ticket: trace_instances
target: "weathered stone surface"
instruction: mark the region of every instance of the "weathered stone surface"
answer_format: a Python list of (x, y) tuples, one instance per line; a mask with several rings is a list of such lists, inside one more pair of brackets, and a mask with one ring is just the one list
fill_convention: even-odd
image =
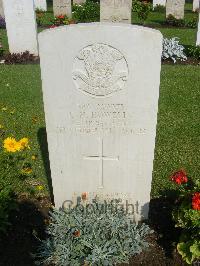
[(199, 10), (200, 5), (200, 1), (198, 0), (193, 0), (193, 10), (194, 12)]
[(34, 0), (36, 10), (37, 9), (41, 9), (39, 10), (47, 11), (47, 4), (46, 0)]
[(184, 12), (185, 0), (167, 0), (166, 7), (166, 17), (168, 17), (170, 15), (174, 16), (177, 19), (184, 19)]
[(34, 5), (33, 0), (3, 0), (4, 9), (6, 24), (8, 39), (9, 45), (9, 49), (11, 53), (21, 53), (27, 51), (35, 55), (39, 54), (38, 53), (37, 32)]
[(86, 0), (73, 0), (73, 4), (77, 4), (80, 5), (86, 2)]
[(72, 14), (71, 5), (71, 0), (53, 0), (53, 8), (54, 16), (65, 15), (69, 17), (70, 19)]
[(113, 23), (92, 23), (67, 26), (45, 31), (39, 34), (40, 53), (45, 113), (54, 197), (56, 206), (60, 207), (65, 200), (71, 200), (85, 192), (89, 198), (97, 196), (105, 199), (120, 198), (134, 204), (134, 214), (136, 219), (146, 218), (148, 215), (153, 165), (160, 77), (162, 42), (162, 36), (159, 31), (143, 27)]
[(131, 16), (132, 0), (101, 0), (100, 3), (100, 21), (105, 22), (117, 22), (130, 23), (131, 25)]
[(4, 13), (3, 4), (3, 0), (0, 0), (0, 17), (4, 17), (3, 18), (5, 17)]
[(166, 0), (153, 0), (153, 7), (156, 7), (158, 5), (162, 6), (166, 6)]

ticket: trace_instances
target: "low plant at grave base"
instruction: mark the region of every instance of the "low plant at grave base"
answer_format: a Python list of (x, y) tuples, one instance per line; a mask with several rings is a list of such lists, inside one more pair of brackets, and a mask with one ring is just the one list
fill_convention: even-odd
[(176, 19), (173, 15), (169, 15), (166, 20), (166, 24), (171, 26), (178, 27), (196, 28), (197, 26), (198, 21), (197, 18), (194, 18), (188, 21), (187, 21), (183, 19)]
[(182, 257), (188, 264), (192, 264), (195, 260), (200, 259), (200, 182), (198, 179), (194, 184), (192, 181), (186, 174), (182, 169), (171, 176), (171, 181), (175, 183), (178, 187), (178, 191), (177, 196), (176, 205), (173, 211), (173, 218), (176, 224), (176, 227), (182, 228), (181, 236), (180, 237), (180, 241), (177, 246), (178, 251)]
[(132, 8), (135, 13), (136, 11), (139, 20), (144, 24), (144, 23), (147, 19), (152, 9), (152, 4), (146, 1), (134, 0), (132, 4)]
[(196, 46), (190, 45), (191, 46), (187, 46), (185, 49), (185, 52), (188, 57), (192, 57), (198, 60), (200, 59), (200, 46)]
[(177, 60), (185, 61), (183, 60), (187, 60), (187, 56), (184, 54), (184, 50), (185, 48), (181, 45), (179, 43), (179, 39), (176, 37), (175, 37), (171, 39), (164, 38), (163, 41), (162, 59), (164, 60), (169, 59), (173, 60), (174, 64)]
[(78, 4), (73, 5), (73, 10), (72, 15), (73, 13), (73, 19), (78, 22), (92, 22), (99, 21), (100, 19), (100, 4), (97, 2), (87, 1), (81, 5), (76, 5)]
[(146, 224), (137, 225), (130, 219), (129, 215), (125, 213), (122, 209), (113, 211), (113, 205), (109, 203), (107, 206), (106, 211), (102, 211), (102, 203), (94, 199), (92, 206), (92, 209), (87, 209), (87, 212), (77, 206), (68, 210), (56, 210), (55, 208), (51, 214), (50, 223), (47, 230), (48, 235), (48, 239), (43, 241), (42, 242), (36, 255), (38, 265), (48, 263), (61, 266), (74, 265), (112, 265), (123, 262), (128, 263), (129, 258), (134, 255), (140, 253), (149, 246), (148, 242), (146, 240), (147, 235), (151, 233), (149, 228)]
[(0, 16), (0, 28), (5, 29), (6, 27), (6, 25), (5, 18), (4, 18)]
[(30, 62), (36, 62), (38, 59), (38, 57), (37, 57), (32, 54), (30, 54), (27, 50), (26, 52), (20, 53), (14, 53), (10, 54), (12, 53), (6, 54), (4, 57), (6, 65), (7, 64), (20, 64)]
[(50, 27), (52, 28), (52, 26), (55, 26), (68, 25), (69, 23), (69, 18), (65, 15), (59, 15), (61, 16), (54, 17), (53, 22), (52, 20), (53, 25)]
[(15, 196), (13, 192), (10, 187), (2, 187), (0, 183), (0, 233), (5, 233), (6, 231), (6, 230), (10, 224), (9, 223), (9, 216), (10, 212), (16, 209)]
[(160, 12), (164, 13), (166, 9), (165, 6), (161, 5), (156, 5), (153, 10), (155, 12)]
[(36, 18), (37, 26), (42, 26), (44, 21), (44, 11), (37, 11), (36, 14)]

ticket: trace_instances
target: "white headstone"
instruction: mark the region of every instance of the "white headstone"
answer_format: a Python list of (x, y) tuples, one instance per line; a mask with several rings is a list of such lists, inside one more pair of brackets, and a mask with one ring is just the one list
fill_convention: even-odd
[(200, 12), (199, 14), (199, 20), (198, 25), (197, 38), (196, 44), (197, 46), (200, 45)]
[(85, 3), (87, 1), (85, 0), (73, 0), (73, 4), (75, 4), (80, 5)]
[(46, 0), (34, 0), (35, 6), (35, 8), (40, 10), (47, 11), (47, 4)]
[(200, 1), (198, 0), (193, 0), (193, 11), (195, 12), (199, 10), (200, 6)]
[(38, 55), (37, 31), (35, 15), (34, 6), (33, 0), (3, 0), (5, 17), (9, 46), (10, 53), (23, 53), (21, 52), (29, 51), (31, 54)]
[(132, 4), (132, 0), (100, 0), (100, 21), (103, 22), (115, 22), (130, 23), (131, 25), (131, 16)]
[(166, 16), (167, 18), (170, 14), (171, 15), (177, 19), (184, 19), (184, 12), (185, 0), (167, 0), (166, 7)]
[(135, 211), (138, 219), (147, 218), (151, 187), (156, 129), (160, 77), (162, 42), (162, 36), (159, 31), (143, 27), (113, 23), (92, 23), (67, 26), (56, 29), (43, 31), (39, 36), (41, 66), (46, 122), (54, 197), (56, 206), (60, 207), (65, 200), (70, 200), (86, 191), (89, 198), (97, 196), (104, 199), (121, 198), (138, 207)]
[(159, 5), (160, 6), (166, 6), (166, 0), (153, 0), (153, 7), (155, 7)]
[(3, 18), (5, 17), (4, 12), (3, 4), (3, 0), (0, 0), (0, 17), (4, 17)]
[(72, 14), (71, 5), (71, 0), (53, 0), (53, 8), (54, 16), (66, 15), (66, 17), (67, 15), (70, 19)]

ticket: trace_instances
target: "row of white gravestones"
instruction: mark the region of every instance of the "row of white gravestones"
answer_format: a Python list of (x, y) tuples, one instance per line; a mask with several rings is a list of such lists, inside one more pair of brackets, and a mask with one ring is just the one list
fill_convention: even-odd
[(100, 21), (103, 22), (118, 22), (127, 23), (131, 24), (131, 16), (132, 4), (132, 0), (101, 0), (100, 3)]
[(73, 200), (84, 192), (90, 200), (97, 196), (104, 199), (120, 198), (133, 206), (136, 219), (147, 219), (150, 197), (156, 130), (161, 61), (162, 41), (162, 36), (159, 31), (153, 30), (148, 28), (119, 23), (91, 23), (74, 25), (44, 31), (39, 34), (39, 42), (44, 102), (50, 162), (55, 203), (56, 207), (61, 207), (66, 200)]
[(47, 4), (46, 0), (34, 0), (35, 8), (35, 9), (44, 10), (42, 11), (47, 11)]
[[(116, 22), (131, 23), (132, 0), (101, 0), (100, 3), (100, 21), (103, 22)], [(53, 3), (54, 16), (65, 15), (66, 15), (71, 18), (71, 0), (54, 0)], [(81, 0), (77, 0), (72, 3), (80, 4), (84, 2)]]
[(5, 17), (7, 32), (10, 53), (21, 53), (27, 51), (35, 55), (38, 55), (37, 29), (33, 0), (3, 0), (3, 2)]
[(193, 0), (193, 10), (194, 12), (199, 10), (200, 6), (200, 0)]
[(160, 6), (166, 6), (166, 0), (153, 0), (153, 7)]
[(53, 0), (53, 8), (54, 16), (65, 15), (69, 17), (70, 19), (72, 14), (71, 0)]
[(0, 0), (0, 17), (4, 18), (5, 17), (4, 13), (3, 4), (3, 0)]
[(185, 0), (167, 0), (166, 5), (166, 16), (167, 18), (170, 14), (171, 15), (177, 19), (184, 19), (184, 14)]

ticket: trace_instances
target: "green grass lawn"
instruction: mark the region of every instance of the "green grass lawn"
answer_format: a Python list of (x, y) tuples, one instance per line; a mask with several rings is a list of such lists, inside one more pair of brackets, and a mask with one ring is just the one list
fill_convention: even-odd
[[(156, 147), (153, 177), (152, 194), (153, 197), (159, 196), (164, 191), (171, 188), (171, 184), (168, 180), (168, 176), (175, 170), (181, 168), (185, 168), (191, 177), (198, 178), (200, 173), (200, 153), (199, 149), (200, 141), (200, 125), (199, 121), (200, 105), (200, 92), (199, 88), (200, 80), (200, 68), (197, 66), (169, 65), (162, 65), (159, 108)], [(47, 174), (45, 170), (45, 165), (42, 152), (46, 150), (45, 143), (44, 126), (45, 128), (39, 65), (0, 65), (0, 88), (1, 86), (0, 95), (0, 122), (4, 127), (6, 135), (0, 139), (13, 135), (17, 138), (28, 137), (31, 142), (31, 149), (28, 156), (37, 155), (37, 160), (34, 161), (33, 168), (35, 176), (26, 180), (25, 185), (23, 180), (13, 180), (13, 184), (17, 185), (20, 193), (32, 188), (36, 185), (41, 184), (47, 185)], [(4, 177), (4, 173), (2, 169), (0, 171), (0, 178)], [(5, 106), (7, 110), (4, 110)]]

